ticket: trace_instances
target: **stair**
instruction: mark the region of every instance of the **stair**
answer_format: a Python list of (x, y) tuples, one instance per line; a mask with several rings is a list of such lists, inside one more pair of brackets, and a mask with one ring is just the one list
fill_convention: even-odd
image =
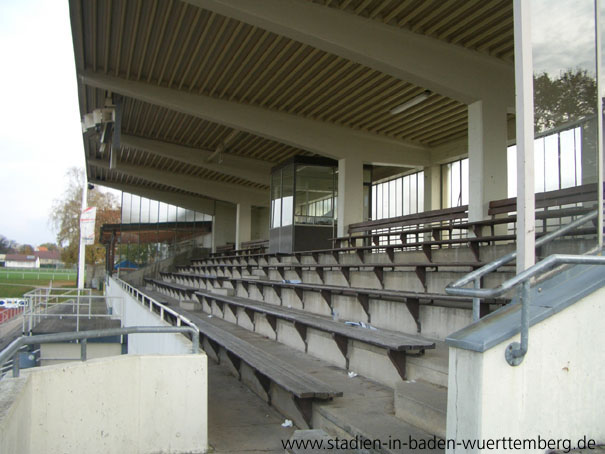
[(442, 387), (419, 380), (410, 380), (397, 385), (395, 389), (394, 402), (395, 412), (396, 416), (408, 423), (425, 431), (441, 438), (445, 439), (446, 433), (447, 388)]

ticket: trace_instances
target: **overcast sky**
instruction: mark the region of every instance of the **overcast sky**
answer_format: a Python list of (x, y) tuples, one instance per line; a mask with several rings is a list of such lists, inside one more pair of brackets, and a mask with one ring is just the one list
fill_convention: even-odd
[(84, 167), (84, 157), (77, 97), (75, 66), (67, 0), (1, 0), (0, 5), (0, 46), (2, 57), (0, 76), (1, 103), (0, 114), (0, 234), (18, 242), (36, 245), (46, 242), (55, 242), (55, 233), (49, 228), (48, 219), (53, 199), (61, 197), (65, 186), (64, 172), (71, 166)]

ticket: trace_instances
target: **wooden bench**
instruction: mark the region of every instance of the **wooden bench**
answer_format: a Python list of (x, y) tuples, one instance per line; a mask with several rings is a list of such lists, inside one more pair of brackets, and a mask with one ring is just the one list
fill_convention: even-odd
[[(369, 302), (370, 298), (404, 303), (417, 326), (417, 332), (421, 333), (420, 305), (432, 305), (436, 306), (469, 309), (473, 307), (471, 298), (424, 292), (414, 292), (386, 289), (377, 289), (339, 286), (334, 285), (297, 283), (259, 279), (231, 278), (230, 281), (235, 284), (240, 283), (249, 294), (249, 285), (255, 286), (263, 297), (264, 295), (264, 287), (271, 287), (281, 301), (283, 289), (292, 289), (304, 305), (303, 293), (307, 291), (319, 292), (329, 308), (333, 311), (332, 299), (333, 295), (354, 296), (371, 322), (371, 315)], [(505, 298), (484, 300), (486, 304), (481, 305), (481, 316), (489, 314), (489, 304), (501, 305), (508, 303)]]
[(210, 302), (214, 302), (224, 315), (224, 307), (229, 308), (236, 319), (237, 314), (233, 307), (243, 308), (251, 323), (255, 324), (254, 313), (259, 313), (264, 315), (275, 333), (277, 334), (277, 318), (292, 323), (305, 345), (305, 352), (307, 348), (307, 329), (310, 328), (329, 333), (343, 356), (348, 370), (349, 365), (348, 348), (348, 341), (353, 340), (386, 349), (387, 355), (404, 381), (406, 377), (406, 355), (422, 355), (426, 349), (435, 349), (435, 343), (420, 336), (401, 333), (382, 329), (376, 330), (353, 327), (342, 322), (338, 322), (326, 317), (302, 311), (260, 302), (241, 297), (217, 295), (211, 292), (202, 290), (195, 293), (210, 306)]
[(254, 253), (265, 253), (269, 246), (269, 240), (253, 240), (255, 241), (241, 242), (241, 249), (233, 251), (237, 255), (248, 255)]
[[(426, 281), (427, 271), (437, 271), (444, 268), (462, 268), (466, 271), (473, 271), (484, 264), (477, 262), (409, 262), (397, 263), (371, 263), (349, 264), (337, 263), (333, 264), (303, 263), (274, 264), (258, 265), (255, 269), (261, 270), (268, 276), (269, 270), (276, 270), (284, 281), (286, 271), (294, 271), (302, 281), (304, 270), (315, 271), (322, 282), (325, 283), (325, 271), (340, 271), (349, 285), (351, 285), (351, 270), (372, 271), (384, 289), (384, 280), (385, 270), (406, 269), (413, 270), (426, 291), (427, 286)], [(243, 277), (243, 271), (251, 272), (254, 267), (247, 265), (217, 264), (210, 265), (193, 265), (189, 267), (189, 272), (195, 274), (198, 270), (202, 271), (201, 275), (206, 275), (213, 271), (216, 276), (219, 270), (224, 274), (220, 277), (226, 277), (226, 270), (230, 270), (231, 277), (235, 277), (234, 271), (238, 270), (240, 277)]]
[(207, 287), (209, 282), (216, 282), (220, 287), (227, 278), (229, 277), (200, 273), (185, 272), (180, 271), (176, 272), (161, 272), (160, 275), (166, 282), (176, 281), (176, 283), (186, 282), (189, 287), (200, 287), (200, 283)]
[[(312, 414), (312, 404), (314, 400), (327, 400), (344, 395), (341, 391), (302, 371), (295, 364), (291, 364), (269, 353), (250, 342), (223, 329), (214, 322), (207, 321), (194, 312), (187, 311), (175, 305), (173, 309), (189, 318), (198, 328), (200, 332), (200, 340), (205, 351), (219, 361), (227, 360), (242, 379), (242, 364), (244, 363), (254, 371), (254, 377), (246, 377), (250, 379), (255, 379), (258, 388), (264, 390), (270, 403), (272, 396), (272, 383), (278, 386), (287, 392), (299, 416), (298, 420), (310, 427)], [(225, 354), (221, 355), (221, 348)]]
[(194, 294), (196, 289), (191, 287), (178, 284), (173, 282), (169, 282), (162, 280), (158, 280), (149, 278), (145, 278), (145, 283), (151, 285), (155, 289), (159, 290), (166, 295), (179, 300), (192, 300)]
[(249, 263), (248, 260), (250, 259), (254, 259), (258, 265), (261, 258), (268, 262), (270, 258), (275, 258), (279, 261), (281, 257), (287, 256), (289, 254), (283, 253), (276, 252), (278, 253), (260, 253), (244, 255), (220, 255), (212, 256), (208, 257), (196, 258), (191, 259), (191, 263), (196, 264), (215, 263), (219, 263), (229, 261), (232, 263)]

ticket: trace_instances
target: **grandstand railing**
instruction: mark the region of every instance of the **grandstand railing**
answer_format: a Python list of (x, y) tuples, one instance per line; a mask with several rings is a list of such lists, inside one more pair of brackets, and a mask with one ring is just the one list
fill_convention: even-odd
[[(521, 343), (513, 342), (506, 348), (506, 360), (510, 365), (515, 366), (520, 364), (528, 350), (529, 322), (529, 307), (531, 303), (530, 285), (532, 279), (560, 265), (572, 264), (605, 265), (605, 257), (598, 255), (587, 255), (553, 254), (494, 288), (480, 288), (481, 278), (515, 259), (517, 252), (512, 252), (470, 273), (446, 287), (446, 292), (451, 295), (473, 297), (473, 320), (477, 321), (479, 317), (479, 306), (482, 299), (499, 297), (512, 290), (518, 290), (521, 304)], [(557, 230), (543, 236), (536, 241), (536, 247), (542, 246), (561, 236), (566, 234), (589, 222), (596, 220), (598, 216), (598, 209)], [(472, 283), (475, 288), (464, 288), (464, 286)], [(601, 252), (597, 247), (588, 253)]]

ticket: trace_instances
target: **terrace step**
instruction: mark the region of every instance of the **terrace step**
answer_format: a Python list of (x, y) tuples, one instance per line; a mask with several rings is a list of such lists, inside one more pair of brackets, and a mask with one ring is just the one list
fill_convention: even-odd
[[(295, 365), (298, 370), (314, 377), (332, 388), (342, 390), (342, 396), (325, 401), (314, 400), (312, 407), (311, 428), (322, 429), (332, 438), (337, 437), (341, 439), (363, 438), (383, 443), (379, 449), (369, 449), (367, 453), (400, 454), (412, 452), (405, 446), (389, 445), (389, 440), (400, 440), (404, 442), (411, 438), (418, 440), (430, 440), (432, 435), (396, 417), (394, 413), (393, 400), (394, 390), (362, 376), (350, 377), (345, 370), (313, 357), (307, 354), (235, 325), (213, 317), (209, 318), (207, 313), (196, 311), (184, 311), (180, 309), (184, 314), (194, 320), (199, 319), (240, 338), (282, 361)], [(144, 291), (153, 298), (159, 294), (152, 291)], [(245, 374), (241, 379), (244, 384), (250, 386)], [(262, 397), (262, 392), (252, 386), (252, 390)], [(276, 395), (276, 400), (271, 401), (281, 412)], [(437, 450), (428, 450), (427, 452), (444, 452)], [(222, 355), (221, 360), (226, 361), (226, 357)]]
[(446, 434), (447, 388), (437, 386), (426, 382), (412, 380), (403, 382), (397, 385), (395, 389), (394, 402), (395, 412), (396, 416), (409, 423), (429, 433), (431, 433), (445, 440)]

